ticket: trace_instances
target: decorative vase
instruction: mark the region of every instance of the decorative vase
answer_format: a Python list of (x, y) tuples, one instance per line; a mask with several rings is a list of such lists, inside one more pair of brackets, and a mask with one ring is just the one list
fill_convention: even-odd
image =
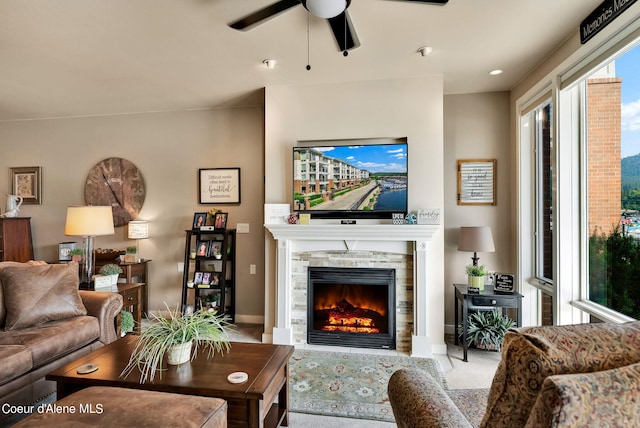
[(468, 286), (479, 288), (480, 290), (484, 290), (485, 277), (483, 276), (468, 276)]
[(189, 361), (191, 356), (192, 341), (190, 341), (180, 344), (173, 345), (168, 349), (167, 354), (167, 360), (168, 364), (173, 365), (179, 365), (185, 363)]

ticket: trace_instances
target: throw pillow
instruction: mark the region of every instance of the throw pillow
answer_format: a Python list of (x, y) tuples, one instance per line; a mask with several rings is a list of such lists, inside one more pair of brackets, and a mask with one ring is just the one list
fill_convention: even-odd
[(37, 325), (43, 323), (88, 314), (78, 293), (79, 280), (77, 264), (72, 262), (68, 264), (12, 267), (6, 267), (0, 273), (6, 310), (5, 330), (15, 330)]
[[(27, 265), (35, 265), (46, 264), (45, 262), (41, 262), (31, 260), (25, 263), (13, 261), (8, 261), (0, 262), (0, 273), (7, 267), (19, 267)], [(0, 327), (3, 327), (6, 315), (6, 311), (4, 301), (3, 294), (1, 291), (1, 283), (0, 286)]]
[(546, 378), (529, 417), (526, 427), (547, 427), (564, 426), (587, 427), (625, 427), (636, 426), (640, 418), (640, 402), (636, 399), (640, 394), (640, 363), (614, 369), (587, 373), (556, 375)]
[(483, 428), (524, 426), (546, 378), (558, 374), (585, 373), (606, 370), (640, 362), (640, 322), (636, 321), (622, 324), (602, 323), (539, 327), (530, 327), (509, 330), (505, 335), (502, 351), (502, 359), (499, 364), (491, 386), (486, 412), (481, 425)]

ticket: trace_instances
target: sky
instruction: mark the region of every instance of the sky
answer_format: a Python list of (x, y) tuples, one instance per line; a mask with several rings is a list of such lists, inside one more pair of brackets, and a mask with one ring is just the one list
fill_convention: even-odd
[(640, 153), (640, 48), (640, 44), (633, 49), (620, 57), (616, 61), (616, 75), (622, 79), (621, 105), (622, 121), (622, 139), (621, 154), (623, 158), (635, 155)]
[(395, 144), (393, 145), (375, 145), (351, 146), (315, 147), (327, 155), (327, 156), (340, 159), (357, 167), (372, 172), (407, 172), (407, 144)]

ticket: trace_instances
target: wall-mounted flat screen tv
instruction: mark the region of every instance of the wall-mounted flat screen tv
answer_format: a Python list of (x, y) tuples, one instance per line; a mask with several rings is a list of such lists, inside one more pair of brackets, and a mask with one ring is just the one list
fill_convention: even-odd
[(315, 143), (293, 148), (293, 203), (294, 211), (311, 214), (312, 218), (344, 218), (348, 219), (367, 218), (391, 218), (392, 213), (407, 213), (408, 177), (407, 173), (408, 157), (408, 146), (406, 138), (398, 139), (353, 140), (349, 141)]

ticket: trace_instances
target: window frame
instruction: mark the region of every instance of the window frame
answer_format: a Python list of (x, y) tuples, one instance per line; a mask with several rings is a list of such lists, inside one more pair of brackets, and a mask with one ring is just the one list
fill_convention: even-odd
[[(564, 59), (556, 62), (542, 74), (539, 81), (531, 85), (527, 91), (518, 95), (515, 102), (517, 178), (518, 277), (521, 292), (525, 297), (523, 304), (523, 325), (540, 325), (540, 297), (543, 292), (553, 296), (553, 320), (556, 325), (589, 322), (592, 315), (602, 321), (625, 322), (632, 319), (588, 300), (588, 238), (586, 216), (586, 172), (584, 154), (581, 146), (585, 132), (585, 112), (580, 103), (585, 99), (580, 83), (591, 72), (622, 53), (640, 39), (640, 14), (631, 12), (623, 15), (597, 38), (586, 45), (582, 45)], [(553, 239), (554, 257), (553, 266), (554, 282), (550, 284), (536, 277), (536, 218), (535, 214), (536, 194), (535, 164), (531, 138), (532, 129), (527, 129), (526, 114), (531, 111), (531, 106), (539, 106), (546, 91), (551, 93), (553, 116), (552, 121), (554, 149), (552, 156), (553, 220), (554, 230)]]

